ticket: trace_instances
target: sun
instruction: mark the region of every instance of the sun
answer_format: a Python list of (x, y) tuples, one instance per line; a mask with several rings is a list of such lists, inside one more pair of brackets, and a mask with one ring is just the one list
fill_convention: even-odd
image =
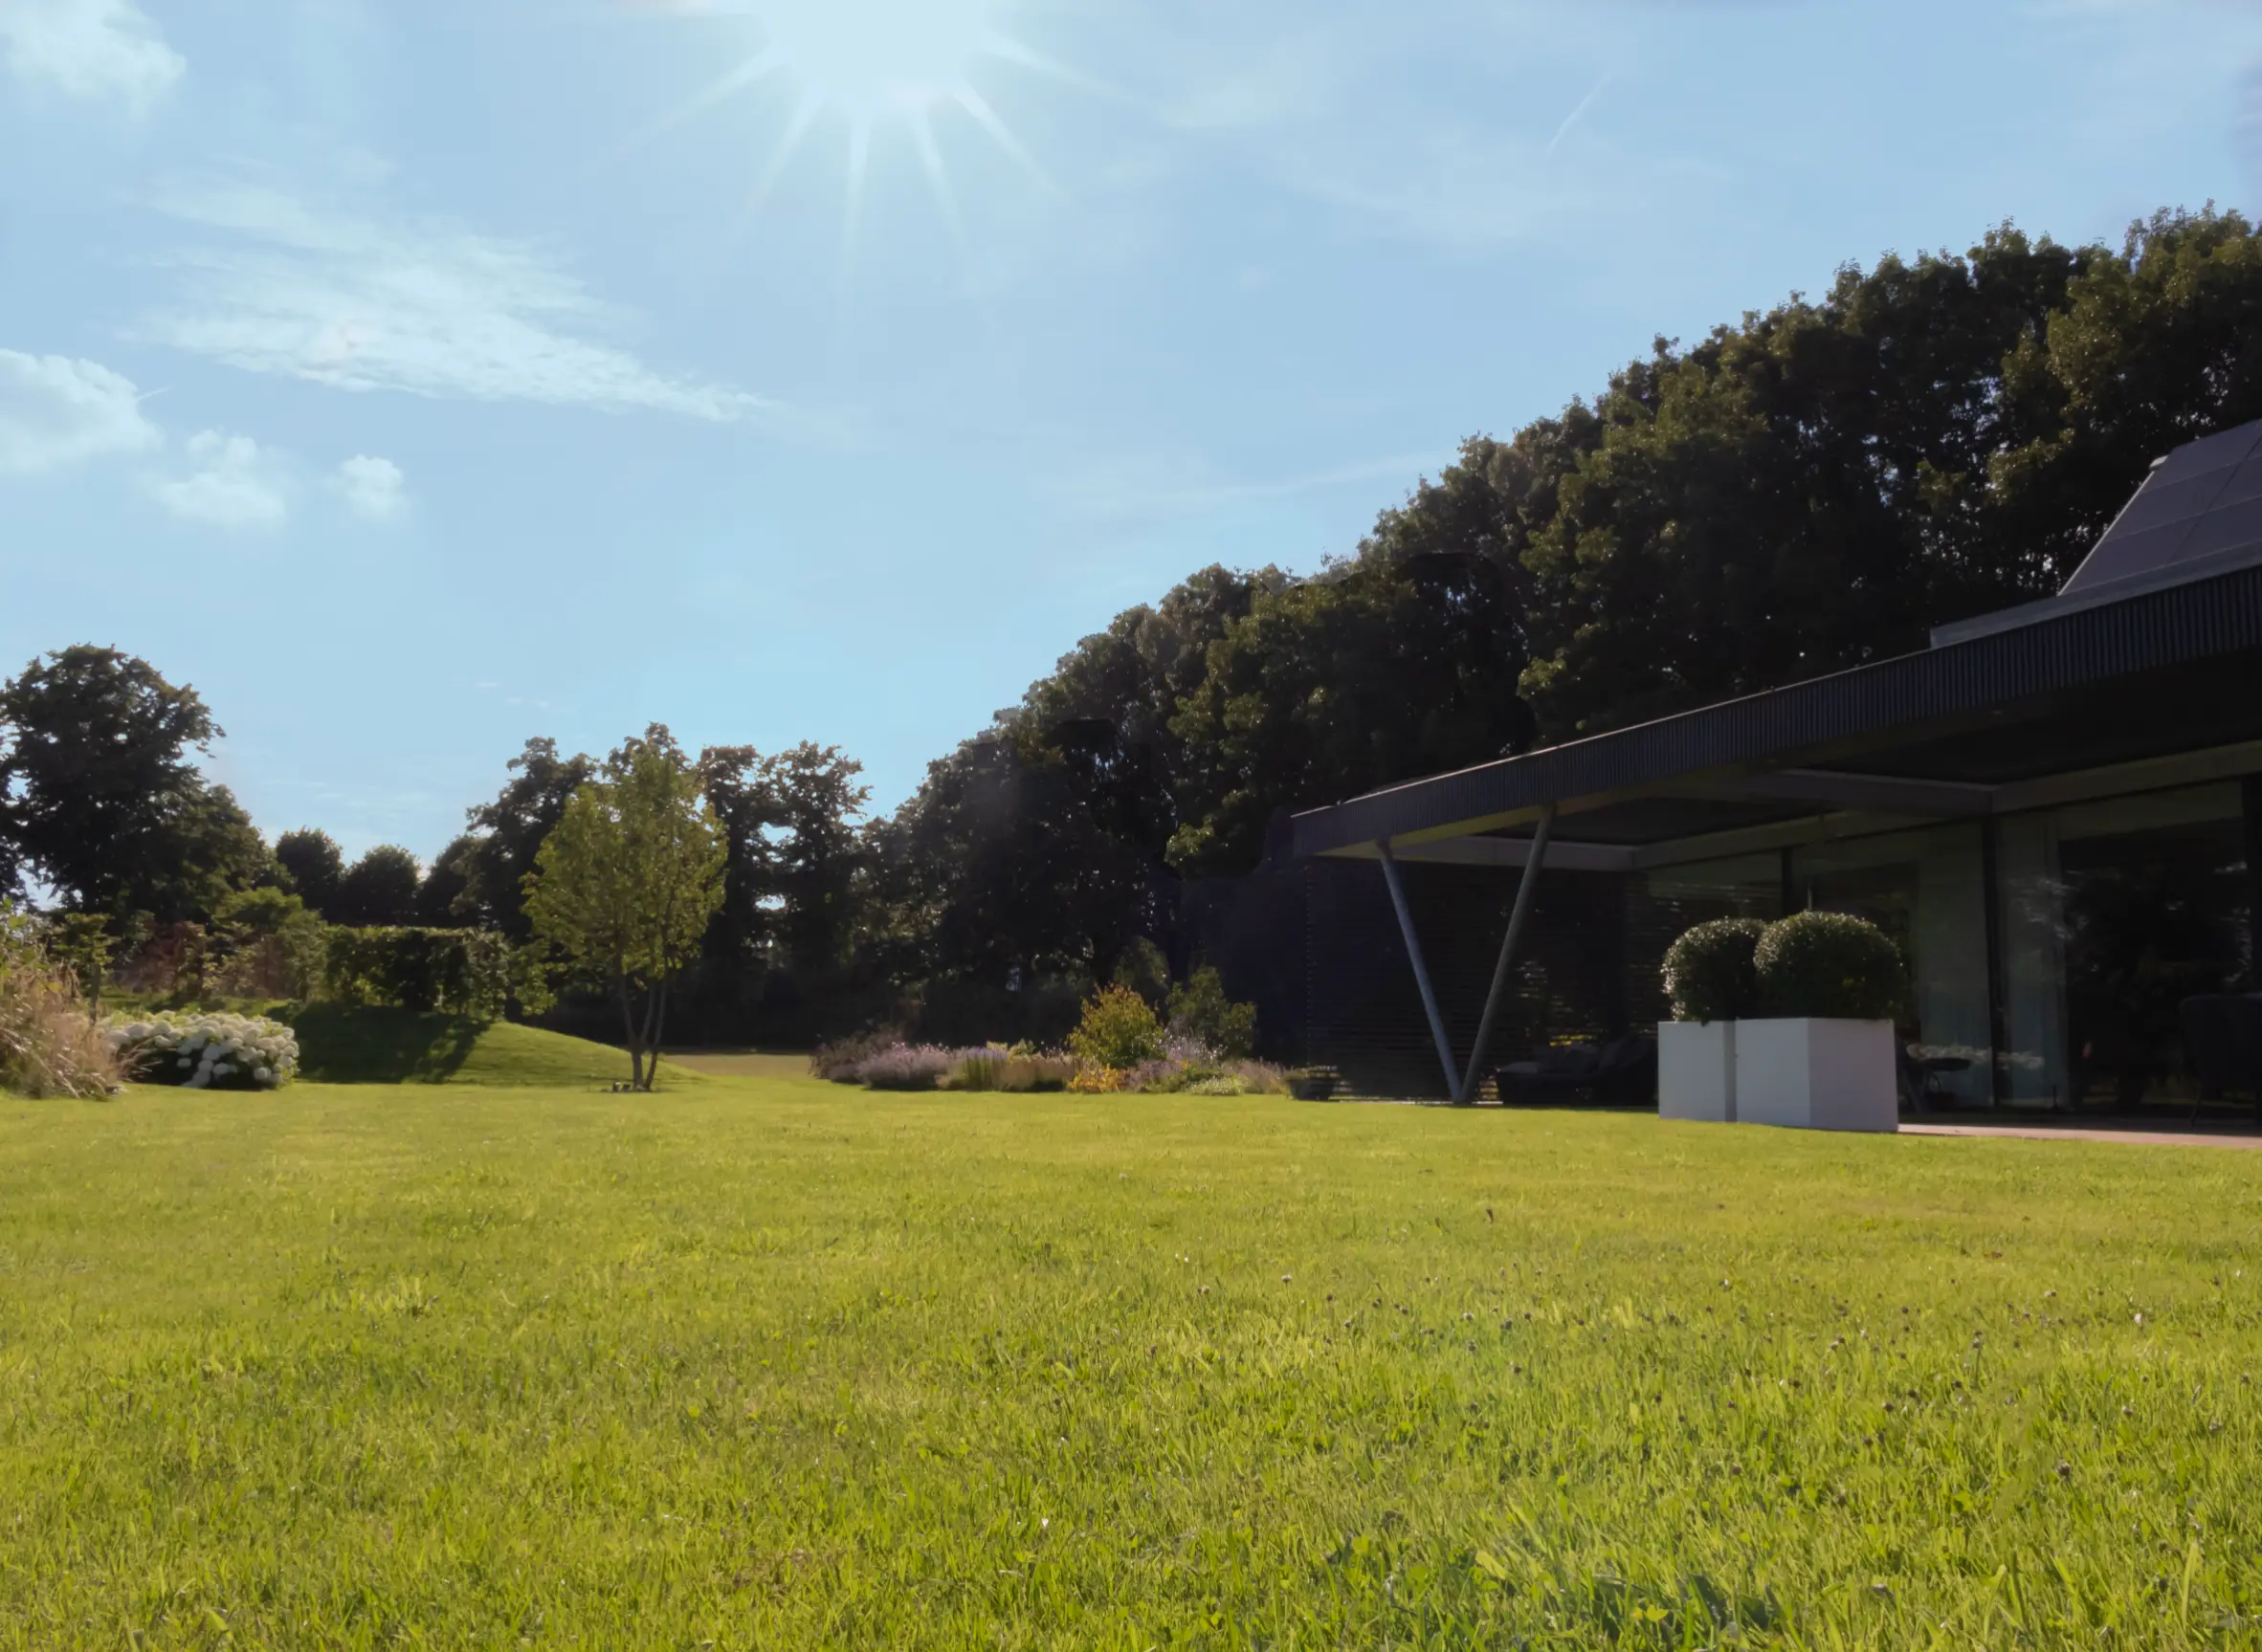
[(791, 87), (791, 114), (754, 184), (753, 204), (760, 205), (822, 118), (830, 115), (847, 131), (848, 164), (843, 232), (844, 255), (853, 257), (861, 201), (876, 134), (892, 126), (908, 139), (953, 234), (962, 235), (956, 200), (936, 131), (940, 119), (968, 120), (1002, 149), (1041, 177), (1036, 164), (975, 84), (975, 71), (986, 58), (1073, 78), (1007, 33), (1000, 24), (1001, 0), (680, 0), (665, 9), (676, 13), (749, 20), (756, 50), (658, 123), (662, 129), (696, 116), (730, 98), (770, 83)]
[(967, 82), (967, 73), (998, 36), (992, 0), (767, 0), (751, 8), (768, 39), (766, 54), (807, 88), (852, 117), (876, 121), (889, 114), (904, 114), (950, 100)]

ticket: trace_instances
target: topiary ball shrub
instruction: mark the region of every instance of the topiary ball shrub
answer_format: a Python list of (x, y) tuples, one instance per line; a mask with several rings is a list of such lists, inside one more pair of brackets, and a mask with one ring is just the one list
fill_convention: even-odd
[(1767, 926), (1759, 919), (1728, 918), (1698, 924), (1675, 940), (1664, 956), (1663, 982), (1675, 1021), (1707, 1023), (1746, 1018), (1756, 1013), (1758, 1002), (1755, 951)]
[(1835, 1018), (1876, 1021), (1896, 1019), (1906, 998), (1909, 979), (1899, 949), (1872, 923), (1848, 914), (1812, 911), (1792, 915), (1766, 927), (1754, 953), (1761, 1013), (1771, 1017)]

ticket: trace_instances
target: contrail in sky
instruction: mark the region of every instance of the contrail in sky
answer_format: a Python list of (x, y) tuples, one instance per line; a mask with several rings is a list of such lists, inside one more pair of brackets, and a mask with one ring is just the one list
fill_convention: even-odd
[(1608, 82), (1608, 76), (1605, 75), (1559, 126), (1543, 152), (1544, 156), (1551, 158), (1563, 139), (1593, 103)]

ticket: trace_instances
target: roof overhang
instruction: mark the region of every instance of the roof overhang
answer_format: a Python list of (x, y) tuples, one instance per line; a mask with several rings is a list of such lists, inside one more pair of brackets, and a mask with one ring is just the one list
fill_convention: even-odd
[(1521, 865), (1520, 836), (1549, 804), (1560, 817), (1547, 863), (1563, 869), (1621, 870), (1930, 822), (1974, 818), (2262, 770), (2262, 565), (2246, 564), (2187, 583), (2084, 604), (2005, 629), (1979, 632), (1911, 654), (1515, 758), (1403, 784), (1293, 817), (1293, 854), (1367, 857), (1386, 839), (1402, 859), (1500, 866)]

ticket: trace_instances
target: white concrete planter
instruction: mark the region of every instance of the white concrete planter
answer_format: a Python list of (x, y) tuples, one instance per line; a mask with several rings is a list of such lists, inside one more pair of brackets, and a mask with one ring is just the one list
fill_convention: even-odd
[(1734, 1122), (1738, 1118), (1736, 1055), (1738, 1024), (1732, 1021), (1702, 1023), (1674, 1021), (1658, 1024), (1658, 1098), (1661, 1118), (1712, 1122)]
[(1891, 1133), (1898, 1129), (1898, 1092), (1894, 1026), (1890, 1022), (1803, 1018), (1748, 1020), (1738, 1023), (1734, 1047), (1736, 1117), (1744, 1122), (1797, 1128)]

